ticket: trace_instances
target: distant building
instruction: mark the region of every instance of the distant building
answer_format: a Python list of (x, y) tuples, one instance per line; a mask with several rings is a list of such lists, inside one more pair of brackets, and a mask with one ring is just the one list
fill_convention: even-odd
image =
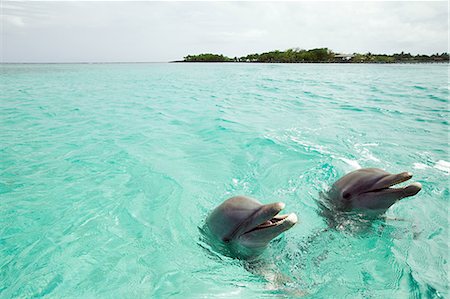
[(350, 54), (335, 54), (334, 57), (337, 60), (349, 61), (351, 59), (356, 55)]

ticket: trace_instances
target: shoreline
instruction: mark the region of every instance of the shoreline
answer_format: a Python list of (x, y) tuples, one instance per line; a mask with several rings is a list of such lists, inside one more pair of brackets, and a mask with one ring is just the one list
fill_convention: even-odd
[(250, 63), (381, 63), (385, 64), (396, 63), (449, 63), (450, 58), (447, 52), (428, 55), (422, 54), (413, 55), (405, 52), (390, 54), (381, 54), (368, 52), (366, 53), (356, 53), (349, 54), (341, 53), (337, 53), (328, 48), (318, 48), (306, 50), (296, 48), (292, 48), (284, 51), (274, 50), (269, 52), (249, 54), (241, 57), (229, 57), (222, 54), (206, 53), (192, 55), (188, 55), (177, 61), (188, 62), (227, 62)]
[(434, 62), (245, 62), (233, 61), (229, 62), (225, 61), (171, 61), (167, 63), (177, 63), (196, 64), (200, 63), (209, 64), (213, 63), (228, 64), (386, 64), (390, 65), (397, 64), (450, 64), (450, 61)]

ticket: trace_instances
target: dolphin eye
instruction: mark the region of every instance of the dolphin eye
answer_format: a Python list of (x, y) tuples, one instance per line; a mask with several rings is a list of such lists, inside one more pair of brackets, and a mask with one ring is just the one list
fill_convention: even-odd
[(342, 196), (344, 199), (349, 200), (351, 196), (352, 195), (348, 192), (344, 192)]

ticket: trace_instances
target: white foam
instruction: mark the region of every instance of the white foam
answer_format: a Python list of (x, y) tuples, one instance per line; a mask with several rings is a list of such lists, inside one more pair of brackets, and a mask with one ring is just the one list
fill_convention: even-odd
[(445, 160), (440, 160), (434, 165), (434, 169), (435, 168), (442, 171), (447, 172), (447, 176), (448, 175), (450, 174), (450, 162), (444, 161)]
[(380, 160), (373, 155), (368, 148), (363, 148), (361, 149), (357, 149), (357, 150), (361, 156), (368, 160), (371, 160), (376, 162), (380, 162)]
[(361, 143), (357, 143), (356, 142), (355, 147), (362, 147), (369, 146), (373, 147), (375, 146), (379, 146), (379, 144), (377, 143), (367, 143), (359, 144)]
[(349, 165), (355, 169), (359, 169), (362, 168), (359, 163), (355, 160), (348, 159), (344, 158), (338, 158)]
[(330, 154), (330, 153), (324, 146), (315, 144), (310, 142), (305, 141), (293, 136), (290, 136), (290, 140), (298, 144), (303, 146), (305, 149), (310, 151), (312, 150), (317, 152), (321, 154)]
[(379, 162), (381, 161), (372, 154), (370, 153), (367, 154), (367, 159), (372, 160), (378, 162)]
[(416, 169), (424, 169), (429, 168), (429, 166), (425, 164), (421, 163), (414, 163), (414, 166), (412, 166)]

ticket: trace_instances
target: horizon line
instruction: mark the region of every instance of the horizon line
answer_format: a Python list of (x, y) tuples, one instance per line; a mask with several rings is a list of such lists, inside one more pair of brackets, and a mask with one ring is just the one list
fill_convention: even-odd
[(167, 63), (176, 62), (174, 61), (113, 61), (103, 62), (95, 61), (91, 62), (82, 61), (78, 62), (0, 62), (0, 64), (131, 64), (135, 63), (136, 64), (157, 63)]

